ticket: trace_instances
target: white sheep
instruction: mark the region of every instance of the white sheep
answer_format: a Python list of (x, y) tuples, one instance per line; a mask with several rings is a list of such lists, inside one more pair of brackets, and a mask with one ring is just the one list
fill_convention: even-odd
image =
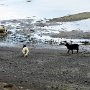
[(24, 57), (28, 56), (29, 52), (29, 50), (27, 46), (25, 45), (23, 45), (22, 54), (23, 52)]

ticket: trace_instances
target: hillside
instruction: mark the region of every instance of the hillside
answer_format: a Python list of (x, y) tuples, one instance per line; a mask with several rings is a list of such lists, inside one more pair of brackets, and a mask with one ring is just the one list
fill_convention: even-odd
[(52, 22), (68, 22), (77, 21), (90, 18), (90, 12), (82, 12), (84, 13), (80, 13), (72, 15), (65, 16), (57, 18), (50, 19), (49, 21)]

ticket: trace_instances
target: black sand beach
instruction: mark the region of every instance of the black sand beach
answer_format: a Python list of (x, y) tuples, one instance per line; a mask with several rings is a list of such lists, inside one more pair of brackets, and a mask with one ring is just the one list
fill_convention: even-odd
[(83, 51), (80, 50), (78, 54), (75, 51), (73, 55), (72, 53), (67, 54), (67, 49), (62, 50), (58, 49), (48, 48), (29, 48), (30, 50), (28, 57), (23, 57), (22, 52), (21, 53), (22, 48), (10, 47), (0, 47), (0, 81), (2, 82), (14, 84), (18, 87), (20, 87), (18, 86), (25, 88), (21, 90), (25, 90), (27, 88), (31, 90), (45, 90), (43, 89), (50, 90), (90, 90), (90, 52), (85, 51), (81, 50)]

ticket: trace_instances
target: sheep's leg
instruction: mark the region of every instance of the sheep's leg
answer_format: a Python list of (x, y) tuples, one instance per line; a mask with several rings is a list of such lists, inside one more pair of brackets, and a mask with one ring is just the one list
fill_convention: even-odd
[(70, 49), (69, 51), (69, 48), (67, 53), (69, 53)]
[(73, 51), (72, 49), (72, 53), (73, 55)]
[(78, 54), (78, 50), (77, 48), (77, 52)]

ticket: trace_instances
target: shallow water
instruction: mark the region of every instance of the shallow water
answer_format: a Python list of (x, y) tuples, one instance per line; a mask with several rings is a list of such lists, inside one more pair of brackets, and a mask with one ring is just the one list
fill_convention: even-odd
[[(72, 0), (74, 1), (70, 0), (69, 1), (63, 0), (56, 0), (58, 1), (54, 0), (31, 0), (31, 2), (25, 2), (28, 0), (0, 0), (0, 12), (2, 12), (0, 15), (0, 19), (7, 19), (18, 18), (22, 18), (35, 16), (41, 19), (42, 18), (51, 18), (63, 16), (74, 13), (86, 12), (87, 10), (87, 12), (90, 11), (90, 4), (89, 6), (90, 0), (83, 0), (82, 2), (79, 0)], [(3, 12), (2, 11), (3, 9)]]

